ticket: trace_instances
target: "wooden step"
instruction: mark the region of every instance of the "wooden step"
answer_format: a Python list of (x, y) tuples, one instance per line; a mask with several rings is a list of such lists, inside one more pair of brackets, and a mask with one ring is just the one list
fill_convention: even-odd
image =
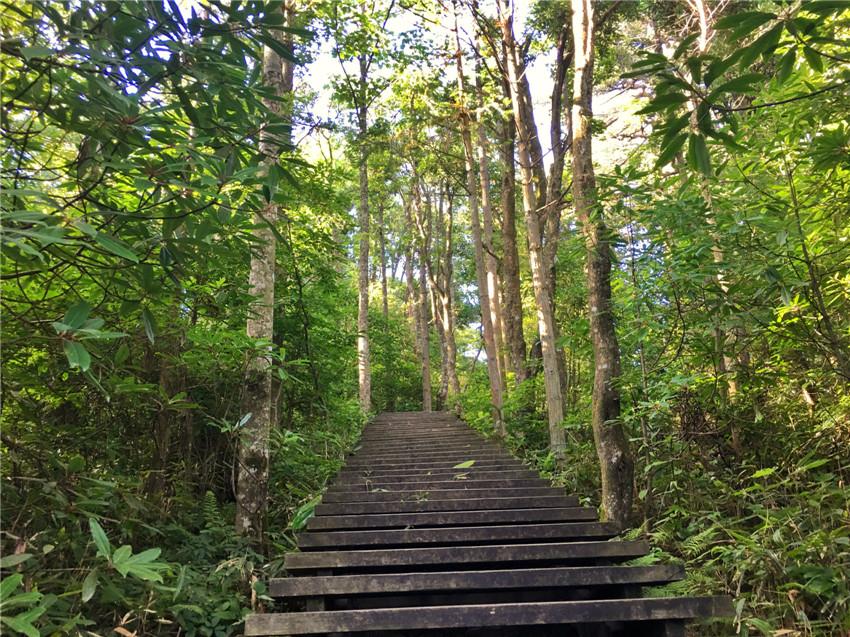
[(490, 489), (501, 488), (510, 489), (551, 487), (551, 482), (538, 478), (526, 479), (484, 480), (470, 477), (463, 479), (422, 482), (373, 481), (369, 480), (352, 481), (331, 487), (327, 490), (325, 494), (338, 493), (377, 493), (389, 491), (395, 492), (416, 491), (442, 491), (456, 489), (460, 490), (473, 489)]
[(463, 463), (455, 460), (443, 459), (419, 461), (413, 460), (407, 462), (393, 461), (380, 461), (372, 462), (356, 460), (351, 461), (345, 466), (349, 470), (371, 470), (375, 472), (393, 469), (400, 469), (409, 473), (418, 472), (424, 472), (430, 470), (443, 470), (468, 471), (475, 468), (493, 468), (519, 470), (528, 468), (516, 459), (497, 458), (491, 459), (477, 459), (472, 467), (460, 468), (455, 466)]
[(564, 541), (572, 539), (606, 539), (614, 537), (617, 533), (615, 525), (603, 522), (584, 523), (532, 524), (501, 526), (453, 527), (422, 529), (351, 531), (319, 532), (307, 532), (299, 535), (298, 544), (301, 549), (340, 547), (396, 546), (431, 544), (461, 544), (494, 543), (513, 541), (538, 541), (543, 540)]
[(510, 488), (474, 488), (468, 485), (464, 488), (419, 490), (421, 491), (397, 491), (382, 490), (350, 492), (328, 492), (323, 495), (322, 502), (327, 503), (386, 502), (420, 502), (428, 499), (441, 501), (445, 500), (472, 499), (478, 500), (482, 499), (507, 497), (511, 498), (520, 497), (528, 498), (546, 496), (563, 496), (565, 491), (550, 486), (540, 487)]
[(369, 470), (359, 471), (347, 470), (339, 473), (337, 479), (333, 482), (334, 486), (356, 481), (364, 481), (372, 483), (389, 482), (393, 483), (406, 482), (455, 481), (519, 479), (540, 479), (539, 474), (526, 468), (516, 469), (491, 470), (485, 467), (475, 467), (468, 469), (431, 470), (423, 472), (411, 472), (405, 469), (382, 471), (373, 471)]
[(362, 515), (382, 513), (429, 512), (446, 511), (461, 511), (530, 508), (561, 508), (578, 506), (578, 500), (575, 496), (552, 495), (548, 496), (524, 497), (494, 497), (474, 499), (448, 500), (433, 500), (427, 499), (406, 501), (374, 502), (322, 503), (315, 507), (315, 515)]
[(464, 564), (493, 565), (503, 563), (555, 562), (559, 563), (592, 560), (621, 560), (639, 557), (649, 552), (649, 545), (644, 541), (588, 541), (579, 542), (495, 545), (478, 545), (454, 547), (402, 548), (374, 550), (358, 550), (291, 553), (285, 557), (285, 569), (289, 572), (309, 570), (436, 566), (450, 566)]
[(406, 463), (412, 461), (419, 463), (435, 461), (442, 462), (454, 461), (455, 463), (476, 462), (487, 460), (515, 460), (509, 454), (496, 450), (478, 450), (466, 452), (468, 451), (434, 451), (417, 454), (402, 453), (394, 454), (386, 454), (381, 452), (369, 453), (361, 453), (351, 456), (351, 460), (360, 463)]
[(417, 593), (435, 591), (490, 590), (507, 589), (564, 588), (622, 585), (660, 585), (684, 578), (684, 568), (679, 565), (655, 565), (651, 566), (605, 566), (521, 569), (476, 571), (456, 571), (427, 573), (369, 574), (326, 576), (307, 576), (271, 579), (269, 586), (270, 594), (275, 597), (301, 597), (375, 594), (382, 593)]
[(245, 634), (250, 637), (265, 635), (298, 635), (342, 632), (493, 627), (530, 626), (610, 622), (640, 622), (670, 620), (687, 620), (702, 616), (733, 616), (732, 602), (727, 597), (701, 597), (697, 598), (664, 598), (632, 599), (468, 605), (292, 613), (273, 613), (247, 616)]
[(525, 508), (493, 510), (447, 512), (417, 512), (393, 514), (315, 516), (307, 521), (307, 529), (312, 530), (425, 527), (458, 526), (551, 522), (580, 521), (590, 521), (598, 519), (596, 509), (585, 507), (560, 507), (547, 509), (529, 509)]

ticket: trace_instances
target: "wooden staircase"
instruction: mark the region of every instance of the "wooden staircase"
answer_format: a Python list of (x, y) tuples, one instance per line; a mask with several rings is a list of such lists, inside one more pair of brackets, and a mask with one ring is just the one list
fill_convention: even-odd
[(630, 566), (623, 563), (649, 553), (646, 541), (616, 541), (614, 527), (598, 520), (594, 509), (579, 506), (578, 499), (555, 488), (492, 442), (485, 440), (453, 415), (444, 412), (382, 413), (365, 429), (360, 445), (324, 496), (299, 540), (300, 551), (286, 556), (285, 567), (290, 577), (270, 580), (270, 595), (283, 599), (288, 611), (248, 616), (245, 635), (387, 634), (402, 635), (557, 635), (565, 637), (683, 636), (687, 620), (732, 614), (731, 601), (725, 597), (678, 598), (641, 596), (641, 590), (684, 578), (683, 568), (675, 565)]

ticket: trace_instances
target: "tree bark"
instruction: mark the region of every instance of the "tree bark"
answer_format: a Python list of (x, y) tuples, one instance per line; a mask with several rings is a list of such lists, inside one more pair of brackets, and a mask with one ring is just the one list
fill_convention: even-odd
[(518, 151), (522, 183), (523, 200), (529, 248), (529, 255), (537, 312), (545, 386), (551, 451), (559, 464), (564, 461), (566, 441), (563, 426), (563, 400), (556, 345), (554, 314), (551, 299), (546, 281), (547, 275), (544, 255), (541, 221), (538, 213), (540, 200), (545, 187), (540, 182), (539, 171), (535, 170), (535, 161), (531, 153), (532, 136), (536, 137), (536, 131), (531, 131), (528, 118), (523, 115), (524, 106), (516, 56), (516, 49), (512, 23), (512, 17), (509, 0), (502, 0), (501, 20), (503, 41), (506, 48), (506, 68), (511, 89), (512, 107), (518, 135)]
[(489, 168), (489, 152), (486, 131), (480, 118), (483, 113), (483, 90), (480, 71), (476, 75), (476, 88), (479, 117), (477, 129), (477, 140), (479, 164), (479, 177), (481, 193), (481, 213), (483, 225), (482, 239), (487, 286), (487, 297), (495, 347), (497, 354), (501, 393), (505, 392), (506, 376), (503, 336), (503, 324), (497, 261), (494, 243), (494, 232), (493, 213), (490, 194), (491, 182)]
[[(269, 471), (269, 439), (273, 411), (272, 378), (272, 355), (276, 253), (276, 240), (272, 228), (279, 218), (279, 207), (272, 199), (254, 218), (254, 233), (260, 247), (250, 256), (249, 290), (254, 300), (250, 304), (246, 330), (249, 338), (266, 343), (262, 349), (256, 349), (247, 364), (242, 411), (250, 416), (241, 431), (237, 462), (236, 507), (235, 524), (236, 532), (260, 541), (263, 537), (267, 498)], [(271, 47), (265, 47), (263, 53), (263, 79), (265, 84), (273, 89), (277, 97), (287, 97), (292, 93), (294, 65), (280, 56)], [(259, 149), (268, 170), (278, 162), (281, 150), (280, 138), (263, 129), (260, 135)], [(263, 105), (277, 117), (288, 117), (280, 100), (266, 98)], [(292, 24), (293, 10), (291, 3), (285, 3), (282, 7), (285, 24)], [(284, 34), (283, 44), (292, 49), (292, 40), (290, 34)]]
[(379, 205), (378, 210), (378, 222), (379, 226), (378, 230), (379, 236), (381, 290), (382, 296), (382, 313), (385, 325), (386, 327), (389, 319), (388, 298), (387, 263), (386, 254), (386, 240), (384, 226), (384, 210), (383, 205)]
[(475, 173), (475, 154), (472, 141), (470, 114), (464, 103), (465, 83), (462, 60), (462, 50), (457, 22), (457, 7), (455, 4), (455, 38), (457, 46), (456, 57), (460, 128), (465, 152), (465, 168), (469, 202), (470, 218), (477, 283), (479, 291), (480, 310), (484, 345), (489, 379), (495, 434), (502, 436), (506, 434), (502, 413), (502, 382), (498, 362), (498, 356), (490, 307), (489, 293), (479, 210), (478, 186)]
[(417, 182), (414, 186), (413, 198), (417, 225), (419, 232), (419, 299), (418, 306), (419, 318), (418, 323), (422, 380), (422, 409), (427, 412), (432, 411), (432, 385), (431, 381), (429, 311), (428, 264), (430, 247), (431, 221), (430, 203), (422, 201), (422, 189)]
[(611, 294), (611, 248), (601, 209), (597, 200), (591, 141), (594, 38), (592, 0), (572, 0), (572, 23), (575, 46), (572, 125), (573, 129), (573, 197), (576, 213), (583, 230), (588, 253), (587, 278), (591, 334), (595, 366), (592, 401), (592, 426), (595, 444), (600, 463), (602, 491), (603, 516), (622, 527), (628, 522), (632, 514), (634, 466), (626, 435), (620, 419), (620, 394), (616, 384), (620, 375), (620, 356), (614, 321)]
[(367, 144), (368, 124), (368, 108), (366, 98), (366, 92), (368, 76), (368, 61), (365, 54), (361, 54), (358, 59), (360, 72), (358, 105), (357, 103), (359, 159), (359, 199), (358, 214), (359, 236), (358, 275), (358, 329), (357, 342), (359, 401), (361, 409), (365, 412), (371, 411), (371, 378), (369, 328), (369, 263), (370, 229), (369, 191), (367, 163), (369, 153)]
[[(517, 386), (528, 377), (526, 355), (527, 349), (523, 331), (523, 316), (516, 225), (516, 188), (515, 155), (516, 138), (515, 125), (512, 120), (505, 120), (501, 126), (502, 136), (500, 147), (500, 157), (502, 165), (502, 177), (500, 202), (502, 214), (501, 236), (503, 253), (502, 264), (502, 281), (503, 315), (507, 355)], [(505, 97), (510, 98), (511, 92), (507, 79), (503, 78), (503, 90)], [(503, 45), (503, 56), (506, 49)]]

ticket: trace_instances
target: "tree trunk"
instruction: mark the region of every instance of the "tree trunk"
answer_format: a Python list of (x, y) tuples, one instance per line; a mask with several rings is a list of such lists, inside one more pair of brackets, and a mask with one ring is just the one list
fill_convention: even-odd
[(633, 499), (633, 463), (626, 435), (620, 420), (620, 395), (616, 384), (620, 375), (620, 356), (614, 321), (611, 294), (611, 248), (601, 209), (596, 200), (595, 176), (592, 161), (591, 134), (593, 75), (593, 43), (594, 35), (592, 0), (572, 0), (573, 15), (572, 22), (575, 45), (572, 125), (573, 129), (573, 198), (577, 216), (584, 232), (588, 254), (587, 275), (591, 334), (595, 366), (592, 402), (592, 428), (601, 471), (603, 516), (623, 527), (631, 518)]
[[(494, 233), (493, 213), (490, 195), (491, 182), (489, 168), (488, 142), (483, 122), (479, 121), (477, 128), (477, 140), (479, 163), (479, 177), (481, 193), (481, 213), (483, 224), (482, 240), (486, 275), (488, 304), (499, 371), (500, 389), (504, 393), (506, 377), (503, 336), (503, 325), (497, 262), (493, 241)], [(476, 73), (476, 87), (479, 116), (483, 115), (483, 90), (480, 73)]]
[[(269, 469), (269, 439), (272, 415), (272, 369), (271, 344), (273, 340), (274, 296), (276, 257), (276, 240), (272, 228), (277, 222), (279, 215), (278, 205), (270, 200), (254, 218), (254, 233), (260, 247), (250, 257), (249, 291), (254, 299), (250, 305), (246, 328), (248, 338), (269, 343), (261, 350), (257, 349), (247, 363), (242, 412), (251, 415), (241, 430), (238, 454), (235, 527), (237, 533), (249, 536), (256, 541), (262, 540), (267, 500)], [(294, 65), (280, 56), (271, 47), (265, 47), (263, 53), (263, 80), (279, 98), (292, 94)], [(278, 162), (281, 149), (280, 139), (265, 129), (260, 134), (260, 152), (266, 165), (269, 169)], [(265, 107), (279, 117), (287, 117), (280, 99), (264, 99)], [(292, 24), (293, 11), (291, 4), (283, 4), (284, 24)], [(286, 33), (283, 42), (286, 47), (292, 48), (292, 37)]]
[(419, 306), (420, 318), (419, 322), (422, 377), (422, 391), (423, 411), (432, 411), (432, 388), (431, 381), (429, 311), (429, 296), (426, 265), (427, 253), (423, 249), (420, 253), (419, 274), (419, 293), (420, 299)]
[(458, 410), (460, 406), (457, 402), (460, 392), (460, 385), (457, 370), (457, 347), (455, 339), (454, 291), (453, 268), (453, 197), (449, 194), (445, 221), (444, 242), (442, 250), (442, 263), (440, 269), (440, 302), (442, 318), (446, 334), (446, 372), (448, 376), (448, 383), (447, 404), (451, 405), (453, 409)]
[(500, 437), (506, 434), (502, 415), (502, 383), (498, 363), (498, 355), (494, 335), (494, 327), (490, 310), (490, 305), (479, 209), (479, 202), (475, 171), (475, 156), (472, 141), (470, 115), (464, 103), (464, 77), (462, 61), (462, 51), (457, 24), (457, 8), (455, 5), (455, 36), (457, 47), (456, 55), (461, 134), (465, 152), (465, 167), (467, 186), (469, 197), (470, 221), (474, 248), (474, 257), (479, 293), (483, 338), (490, 386), (495, 433)]
[(506, 48), (506, 64), (511, 91), (512, 105), (518, 136), (518, 146), (526, 226), (529, 246), (529, 257), (537, 310), (546, 396), (551, 450), (558, 463), (564, 462), (566, 441), (563, 426), (563, 400), (556, 345), (554, 314), (546, 281), (547, 275), (543, 251), (541, 222), (538, 212), (540, 199), (543, 191), (540, 186), (540, 178), (536, 173), (530, 148), (532, 135), (536, 136), (536, 131), (532, 132), (528, 125), (528, 120), (523, 114), (522, 96), (517, 66), (516, 51), (509, 0), (503, 0), (502, 29), (503, 40)]
[(384, 321), (386, 327), (389, 319), (388, 300), (387, 260), (386, 257), (386, 240), (384, 226), (384, 213), (383, 205), (380, 205), (378, 209), (379, 238), (381, 291), (382, 293), (382, 313)]
[[(502, 272), (503, 319), (505, 330), (504, 339), (506, 343), (507, 355), (518, 386), (528, 377), (526, 354), (526, 345), (523, 332), (523, 316), (516, 225), (516, 180), (514, 159), (516, 134), (514, 121), (508, 120), (502, 124), (502, 138), (500, 146), (500, 158), (503, 165), (502, 172), (501, 197), (502, 225), (501, 230), (503, 254)], [(503, 82), (503, 90), (506, 97), (510, 98), (510, 86), (505, 78)]]
[(357, 109), (359, 141), (359, 200), (358, 213), (359, 235), (358, 276), (358, 330), (357, 343), (358, 365), (359, 401), (362, 410), (368, 413), (371, 409), (371, 382), (369, 328), (369, 268), (370, 222), (368, 172), (367, 168), (368, 156), (367, 136), (368, 128), (366, 93), (368, 70), (368, 62), (364, 53), (359, 58), (360, 78), (359, 95)]
[[(428, 267), (431, 233), (431, 217), (430, 203), (422, 200), (422, 189), (419, 183), (415, 183), (413, 197), (416, 224), (419, 232), (419, 295), (418, 310), (419, 314), (418, 329), (422, 379), (422, 409), (427, 412), (432, 410), (432, 386), (431, 381), (429, 311)], [(414, 175), (416, 170), (414, 166)]]

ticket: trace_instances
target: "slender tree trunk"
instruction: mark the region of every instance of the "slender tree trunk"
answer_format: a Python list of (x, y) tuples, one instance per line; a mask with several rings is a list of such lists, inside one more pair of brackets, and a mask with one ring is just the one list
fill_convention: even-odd
[(460, 394), (460, 385), (457, 370), (457, 346), (455, 340), (454, 290), (453, 265), (453, 227), (454, 207), (453, 196), (448, 196), (444, 241), (442, 253), (441, 278), (441, 303), (442, 319), (446, 333), (446, 369), (448, 376), (448, 386), (447, 403), (452, 405), (452, 409), (459, 410), (457, 400)]
[(539, 177), (536, 173), (530, 148), (530, 136), (537, 134), (529, 130), (527, 118), (523, 116), (523, 107), (517, 65), (515, 44), (509, 0), (501, 0), (504, 4), (501, 18), (503, 40), (506, 47), (506, 64), (511, 91), (512, 104), (518, 136), (518, 146), (525, 217), (529, 248), (529, 257), (536, 304), (541, 345), (550, 439), (550, 447), (558, 463), (564, 462), (566, 441), (563, 426), (563, 401), (555, 334), (554, 314), (546, 281), (547, 275), (543, 250), (541, 221), (538, 213), (541, 190)]
[(417, 294), (414, 279), (413, 261), (414, 249), (411, 244), (407, 249), (405, 257), (404, 267), (404, 271), (406, 286), (406, 308), (411, 332), (413, 339), (414, 353), (417, 357), (421, 357), (419, 333), (420, 334), (419, 323), (421, 316), (417, 308)]
[(587, 273), (591, 336), (594, 353), (595, 369), (592, 400), (592, 427), (601, 470), (603, 516), (622, 526), (628, 522), (632, 514), (634, 466), (627, 438), (620, 419), (620, 394), (616, 385), (620, 375), (620, 356), (614, 321), (611, 294), (611, 248), (601, 209), (597, 201), (591, 142), (594, 36), (592, 0), (572, 0), (572, 21), (575, 46), (572, 126), (573, 130), (573, 197), (575, 208), (585, 236), (588, 255)]
[[(247, 322), (247, 336), (254, 340), (262, 340), (270, 344), (253, 354), (247, 365), (243, 397), (243, 413), (251, 415), (242, 429), (238, 453), (235, 526), (237, 533), (249, 536), (259, 542), (263, 537), (269, 474), (269, 439), (273, 409), (271, 344), (273, 340), (274, 299), (276, 256), (276, 240), (272, 228), (278, 222), (279, 210), (277, 203), (269, 202), (254, 219), (254, 233), (260, 247), (251, 255), (249, 289), (254, 300), (250, 304)], [(265, 47), (263, 54), (263, 78), (266, 85), (272, 88), (278, 97), (288, 97), (292, 92), (294, 66), (269, 47)], [(280, 138), (263, 129), (260, 135), (260, 152), (266, 165), (269, 169), (278, 162), (281, 149)], [(286, 116), (280, 99), (264, 99), (264, 106), (278, 116)], [(292, 6), (284, 4), (284, 23), (292, 24)], [(292, 48), (291, 35), (285, 34), (284, 45)]]
[[(527, 379), (526, 345), (523, 332), (523, 316), (516, 225), (516, 204), (515, 143), (516, 135), (514, 121), (506, 120), (502, 126), (502, 138), (500, 146), (500, 158), (503, 166), (502, 171), (501, 198), (502, 224), (501, 231), (503, 252), (502, 269), (503, 316), (507, 354), (517, 385)], [(510, 86), (505, 79), (502, 86), (506, 97), (510, 98)]]
[[(479, 121), (477, 128), (477, 140), (479, 164), (479, 177), (481, 193), (481, 213), (483, 224), (482, 239), (487, 286), (487, 297), (494, 340), (498, 363), (501, 391), (505, 392), (506, 375), (503, 336), (503, 325), (498, 273), (498, 267), (493, 238), (494, 232), (493, 213), (490, 194), (491, 181), (490, 179), (488, 142), (483, 122)], [(479, 113), (483, 115), (483, 90), (479, 71), (476, 75), (476, 90)]]
[(359, 95), (357, 108), (359, 141), (359, 202), (358, 213), (359, 235), (358, 278), (358, 332), (357, 341), (358, 363), (359, 399), (361, 409), (365, 412), (371, 411), (371, 379), (369, 329), (369, 263), (370, 229), (369, 191), (367, 163), (369, 151), (367, 146), (368, 118), (366, 91), (368, 75), (368, 63), (365, 54), (361, 54), (359, 58), (360, 78)]
[(423, 411), (432, 411), (432, 388), (431, 379), (429, 314), (428, 310), (429, 304), (429, 296), (426, 261), (427, 253), (423, 249), (419, 256), (420, 260), (419, 267), (419, 293), (420, 299), (419, 303), (420, 321), (419, 319), (422, 378), (422, 391)]
[(387, 325), (389, 316), (388, 303), (388, 290), (387, 269), (386, 246), (386, 240), (384, 226), (384, 208), (382, 203), (378, 208), (378, 225), (380, 258), (382, 303), (382, 310), (385, 326)]
[[(419, 301), (417, 306), (419, 314), (418, 327), (418, 338), (419, 342), (422, 379), (422, 397), (423, 411), (432, 411), (432, 393), (430, 351), (430, 336), (428, 271), (431, 236), (431, 213), (430, 202), (426, 199), (423, 203), (423, 191), (417, 175), (412, 195), (416, 225), (419, 233)], [(417, 170), (414, 165), (414, 176)]]
[(482, 328), (493, 410), (494, 428), (497, 435), (504, 436), (505, 430), (502, 414), (502, 382), (498, 364), (498, 353), (495, 340), (488, 289), (488, 284), (479, 212), (478, 186), (475, 173), (475, 155), (472, 142), (470, 115), (464, 103), (465, 87), (462, 59), (462, 51), (457, 23), (457, 9), (455, 5), (455, 36), (457, 47), (456, 59), (457, 67), (457, 80), (460, 108), (461, 135), (465, 151), (465, 165), (474, 253), (475, 264), (479, 294)]
[(438, 409), (446, 409), (448, 404), (449, 390), (449, 359), (447, 325), (443, 312), (444, 296), (442, 280), (443, 254), (447, 248), (445, 214), (445, 191), (441, 188), (439, 192), (436, 204), (435, 234), (432, 240), (435, 247), (435, 251), (428, 260), (428, 283), (431, 301), (431, 309), (440, 345), (440, 359), (441, 363), (440, 384), (437, 395)]

